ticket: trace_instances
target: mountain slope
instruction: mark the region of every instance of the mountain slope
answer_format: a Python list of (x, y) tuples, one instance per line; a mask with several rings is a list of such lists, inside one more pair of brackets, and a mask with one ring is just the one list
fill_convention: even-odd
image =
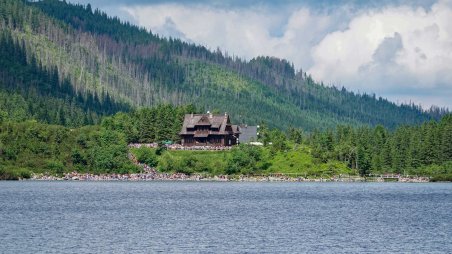
[(411, 124), (427, 121), (433, 118), (433, 114), (424, 112), (419, 107), (412, 105), (398, 106), (384, 99), (373, 96), (356, 94), (343, 89), (326, 87), (313, 81), (311, 77), (302, 71), (296, 72), (291, 64), (284, 60), (268, 57), (259, 57), (250, 61), (225, 56), (219, 51), (212, 52), (203, 47), (186, 43), (179, 40), (161, 38), (141, 28), (122, 22), (88, 6), (74, 5), (54, 0), (35, 2), (0, 0), (0, 30), (10, 34), (14, 41), (21, 42), (27, 54), (26, 61), (29, 65), (34, 58), (45, 70), (55, 68), (60, 80), (67, 80), (75, 94), (80, 94), (81, 98), (89, 98), (88, 94), (107, 94), (112, 97), (111, 101), (120, 105), (126, 103), (136, 107), (168, 103), (178, 105), (191, 103), (204, 110), (216, 109), (231, 113), (233, 120), (250, 124), (257, 124), (263, 121), (273, 127), (284, 129), (290, 126), (301, 127), (307, 130), (333, 127), (338, 124), (369, 125), (382, 124), (390, 128), (403, 124)]
[(23, 121), (29, 119), (35, 119), (41, 122), (71, 126), (81, 126), (90, 124), (99, 123), (101, 116), (112, 114), (119, 111), (127, 111), (131, 108), (126, 104), (113, 102), (108, 92), (100, 94), (88, 92), (84, 94), (75, 92), (68, 80), (59, 78), (58, 70), (54, 67), (48, 68), (44, 68), (37, 62), (35, 57), (31, 54), (29, 62), (27, 59), (27, 54), (23, 42), (14, 41), (11, 35), (8, 31), (0, 31), (0, 120), (7, 119), (14, 121)]

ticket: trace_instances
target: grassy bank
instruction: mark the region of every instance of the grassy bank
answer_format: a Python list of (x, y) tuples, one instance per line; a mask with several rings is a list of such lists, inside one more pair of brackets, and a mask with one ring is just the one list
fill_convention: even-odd
[(275, 151), (271, 146), (265, 147), (261, 147), (242, 145), (227, 151), (167, 151), (159, 152), (155, 149), (149, 148), (134, 148), (130, 150), (140, 162), (150, 164), (156, 167), (159, 171), (173, 173), (177, 172), (189, 174), (196, 173), (200, 173), (212, 175), (237, 174), (265, 175), (281, 173), (287, 175), (313, 177), (331, 176), (342, 174), (356, 174), (356, 172), (346, 167), (343, 163), (336, 161), (329, 161), (325, 163), (313, 157), (309, 148), (304, 146), (299, 146), (289, 145), (286, 151)]

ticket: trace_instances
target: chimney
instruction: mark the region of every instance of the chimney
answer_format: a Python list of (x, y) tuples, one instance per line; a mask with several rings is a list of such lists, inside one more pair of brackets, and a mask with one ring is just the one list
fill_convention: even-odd
[(207, 111), (208, 117), (211, 118), (213, 117), (212, 113), (209, 111)]

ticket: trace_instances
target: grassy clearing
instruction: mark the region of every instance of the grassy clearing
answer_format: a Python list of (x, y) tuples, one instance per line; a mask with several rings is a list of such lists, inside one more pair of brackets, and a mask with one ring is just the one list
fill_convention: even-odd
[(304, 146), (295, 148), (291, 148), (287, 151), (280, 151), (276, 152), (272, 151), (271, 146), (265, 147), (240, 146), (228, 151), (165, 151), (159, 155), (156, 155), (156, 149), (147, 148), (131, 149), (132, 152), (140, 162), (156, 162), (155, 165), (158, 171), (175, 173), (176, 172), (189, 174), (196, 173), (200, 173), (212, 175), (227, 174), (261, 174), (265, 175), (281, 173), (290, 176), (325, 177), (342, 174), (354, 174), (355, 172), (348, 168), (343, 163), (336, 161), (330, 161), (323, 163), (313, 157), (310, 153), (310, 149)]

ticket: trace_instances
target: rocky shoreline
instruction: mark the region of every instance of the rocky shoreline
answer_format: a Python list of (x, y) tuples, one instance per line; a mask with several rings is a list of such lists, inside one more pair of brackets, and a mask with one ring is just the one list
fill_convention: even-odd
[[(271, 175), (267, 176), (261, 175), (257, 176), (247, 175), (226, 175), (210, 176), (198, 174), (187, 175), (182, 173), (175, 173), (171, 174), (167, 173), (151, 172), (128, 174), (102, 174), (98, 175), (87, 173), (70, 172), (72, 173), (67, 173), (62, 176), (59, 176), (47, 174), (33, 174), (30, 180), (57, 181), (203, 181), (234, 182), (385, 182), (384, 178), (368, 178), (356, 176), (323, 178), (315, 178), (293, 177), (282, 175)], [(400, 177), (396, 182), (407, 182), (414, 183), (429, 182), (429, 177)]]

